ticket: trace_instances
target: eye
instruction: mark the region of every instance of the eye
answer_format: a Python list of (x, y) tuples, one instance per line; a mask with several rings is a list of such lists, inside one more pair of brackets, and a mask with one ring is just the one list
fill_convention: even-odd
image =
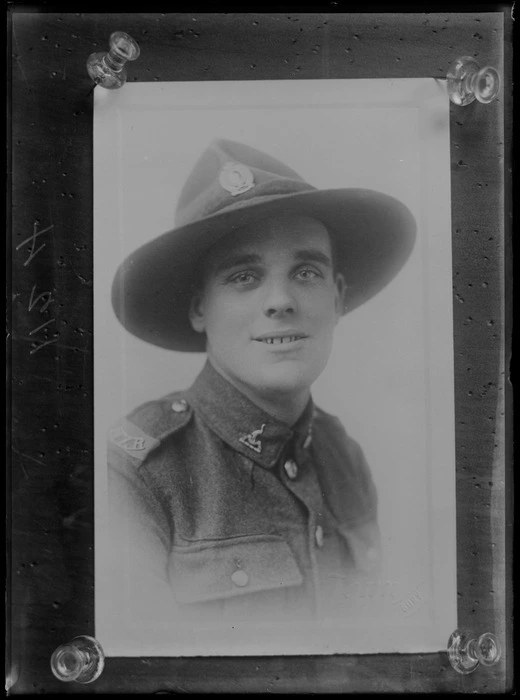
[(299, 279), (305, 281), (309, 281), (324, 276), (320, 272), (312, 268), (306, 267), (298, 270), (295, 276)]
[(233, 275), (229, 278), (229, 282), (236, 285), (236, 286), (243, 287), (251, 286), (257, 283), (259, 279), (258, 275), (251, 271), (242, 271)]

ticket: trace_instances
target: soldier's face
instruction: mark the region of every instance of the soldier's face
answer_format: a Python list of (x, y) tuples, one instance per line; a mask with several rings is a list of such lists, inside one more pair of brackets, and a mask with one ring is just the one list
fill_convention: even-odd
[(233, 383), (259, 395), (288, 394), (307, 390), (324, 369), (331, 352), (334, 328), (342, 310), (343, 278), (334, 273), (330, 238), (324, 225), (309, 217), (285, 216), (263, 220), (227, 237), (212, 251), (206, 266), (204, 288), (193, 300), (190, 317), (194, 330), (206, 333), (208, 356), (217, 369)]

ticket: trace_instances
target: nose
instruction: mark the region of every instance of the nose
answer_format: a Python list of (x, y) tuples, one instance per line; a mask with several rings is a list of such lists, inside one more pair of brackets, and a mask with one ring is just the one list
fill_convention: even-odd
[(289, 281), (278, 281), (272, 283), (269, 287), (268, 291), (264, 300), (264, 312), (266, 316), (273, 317), (282, 316), (286, 314), (293, 314), (296, 310), (296, 302), (293, 295), (290, 290)]

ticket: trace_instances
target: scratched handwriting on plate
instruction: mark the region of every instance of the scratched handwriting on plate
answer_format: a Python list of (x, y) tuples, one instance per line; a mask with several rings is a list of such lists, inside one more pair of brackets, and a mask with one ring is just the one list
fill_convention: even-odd
[[(40, 237), (46, 234), (54, 228), (53, 224), (42, 230), (38, 230), (38, 224), (36, 221), (33, 226), (33, 234), (16, 246), (16, 252), (29, 243), (28, 256), (24, 262), (24, 267), (28, 267), (37, 255), (45, 248), (46, 244)], [(36, 282), (31, 290), (28, 306), (28, 311), (31, 312), (38, 310), (42, 315), (54, 301), (51, 291), (43, 291), (38, 293)], [(35, 353), (47, 345), (58, 342), (58, 337), (48, 339), (43, 331), (51, 324), (57, 320), (53, 317), (32, 329), (29, 334), (37, 344), (30, 352), (31, 355)]]

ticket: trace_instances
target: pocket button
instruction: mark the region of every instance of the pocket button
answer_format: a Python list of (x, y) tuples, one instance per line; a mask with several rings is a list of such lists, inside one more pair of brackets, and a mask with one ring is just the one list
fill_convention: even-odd
[(243, 587), (247, 585), (249, 581), (249, 577), (247, 573), (243, 570), (235, 570), (231, 576), (231, 579), (234, 584), (239, 587)]

